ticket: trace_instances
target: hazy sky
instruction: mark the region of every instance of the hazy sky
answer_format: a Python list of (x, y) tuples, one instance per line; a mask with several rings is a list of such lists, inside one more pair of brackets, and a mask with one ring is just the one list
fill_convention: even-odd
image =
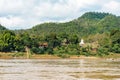
[(120, 16), (120, 0), (0, 0), (0, 24), (1, 24), (7, 28), (10, 29), (25, 29), (30, 28), (37, 24), (39, 24), (45, 22), (63, 22), (67, 21), (80, 17), (83, 13), (93, 11), (104, 12), (108, 12), (114, 14), (118, 16)]

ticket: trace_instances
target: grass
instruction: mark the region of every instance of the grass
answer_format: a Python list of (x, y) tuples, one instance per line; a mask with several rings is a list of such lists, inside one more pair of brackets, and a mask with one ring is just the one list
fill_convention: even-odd
[(13, 53), (9, 52), (5, 53), (6, 52), (0, 52), (0, 59), (5, 59), (18, 58), (25, 58), (26, 54), (25, 56), (25, 53), (21, 52)]
[(120, 52), (119, 54), (115, 53), (110, 53), (109, 55), (101, 56), (101, 58), (114, 58), (112, 59), (120, 58)]
[[(45, 54), (31, 54), (30, 57), (32, 59), (51, 59), (52, 58), (53, 59), (58, 58), (56, 59), (61, 58), (72, 58), (76, 59), (83, 58), (92, 58), (90, 59), (94, 58), (96, 59), (99, 58), (106, 58), (104, 59), (109, 58), (116, 59), (120, 58), (120, 54), (110, 53), (109, 55), (101, 56), (91, 56), (77, 55), (71, 55), (67, 54), (63, 53), (65, 54), (57, 54), (53, 55)], [(17, 59), (22, 58), (24, 59), (28, 57), (27, 56), (26, 53), (23, 52), (11, 53), (0, 52), (0, 59), (8, 59), (19, 58)]]

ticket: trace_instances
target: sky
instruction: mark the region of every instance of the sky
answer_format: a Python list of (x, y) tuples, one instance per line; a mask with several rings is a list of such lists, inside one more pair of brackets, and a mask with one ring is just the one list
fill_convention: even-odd
[(120, 0), (0, 0), (0, 24), (4, 26), (9, 29), (13, 30), (18, 29), (27, 29), (31, 28), (36, 25), (39, 24), (46, 22), (66, 22), (75, 19), (79, 17), (86, 12), (106, 12), (114, 14), (118, 16), (120, 16)]

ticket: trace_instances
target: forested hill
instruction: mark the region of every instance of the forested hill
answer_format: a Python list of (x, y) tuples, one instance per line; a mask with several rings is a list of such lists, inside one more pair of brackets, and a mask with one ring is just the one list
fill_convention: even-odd
[[(86, 55), (86, 56), (90, 55), (94, 55), (98, 56), (98, 55), (102, 56), (107, 55), (112, 52), (115, 53), (120, 53), (120, 17), (107, 13), (89, 12), (84, 14), (80, 17), (71, 21), (63, 23), (47, 23), (39, 24), (30, 29), (22, 30), (15, 30), (14, 32), (9, 30), (5, 30), (4, 30), (5, 28), (4, 27), (0, 25), (0, 30), (3, 30), (5, 31), (0, 31), (0, 52), (13, 52), (11, 51), (25, 52), (25, 46), (26, 46), (31, 49), (29, 50), (33, 53), (46, 54), (46, 53), (51, 54), (56, 54), (59, 56), (63, 56), (67, 54), (76, 55)], [(85, 45), (82, 47), (78, 46), (78, 45), (80, 41), (82, 37), (84, 39)], [(94, 51), (95, 48), (95, 53)]]
[(0, 31), (3, 30), (7, 30), (5, 27), (0, 24)]
[[(88, 12), (83, 15), (79, 19), (81, 19), (81, 18), (86, 18), (86, 19), (101, 19), (107, 16), (110, 15), (109, 13), (99, 13), (99, 12)], [(113, 15), (111, 14), (111, 15)]]
[[(39, 35), (53, 33), (53, 32), (58, 34), (60, 33), (75, 34), (79, 35), (80, 36), (87, 36), (91, 34), (101, 33), (108, 32), (114, 29), (120, 29), (120, 18), (114, 15), (107, 13), (91, 12), (87, 12), (77, 19), (75, 19), (69, 22), (61, 23), (50, 23), (52, 22), (48, 23), (39, 24), (35, 26), (34, 25), (32, 29), (25, 30), (25, 32), (27, 32), (31, 34), (35, 34)], [(24, 32), (24, 30), (20, 30), (19, 32), (22, 33), (20, 32)]]

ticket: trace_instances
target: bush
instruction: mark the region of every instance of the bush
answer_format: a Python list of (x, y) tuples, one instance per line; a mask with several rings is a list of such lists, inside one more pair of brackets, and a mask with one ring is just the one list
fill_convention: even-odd
[(46, 52), (44, 53), (53, 54), (53, 49), (51, 48), (46, 48)]
[(109, 55), (109, 49), (108, 48), (100, 47), (98, 50), (98, 56), (102, 56)]
[(118, 44), (114, 44), (112, 48), (112, 52), (119, 53), (120, 53), (120, 45)]
[(12, 54), (13, 57), (17, 57), (24, 56), (24, 53), (16, 53)]
[(31, 52), (38, 54), (44, 54), (44, 48), (39, 48), (33, 47), (31, 50)]
[(59, 54), (56, 56), (63, 58), (70, 58), (70, 55), (63, 53)]

